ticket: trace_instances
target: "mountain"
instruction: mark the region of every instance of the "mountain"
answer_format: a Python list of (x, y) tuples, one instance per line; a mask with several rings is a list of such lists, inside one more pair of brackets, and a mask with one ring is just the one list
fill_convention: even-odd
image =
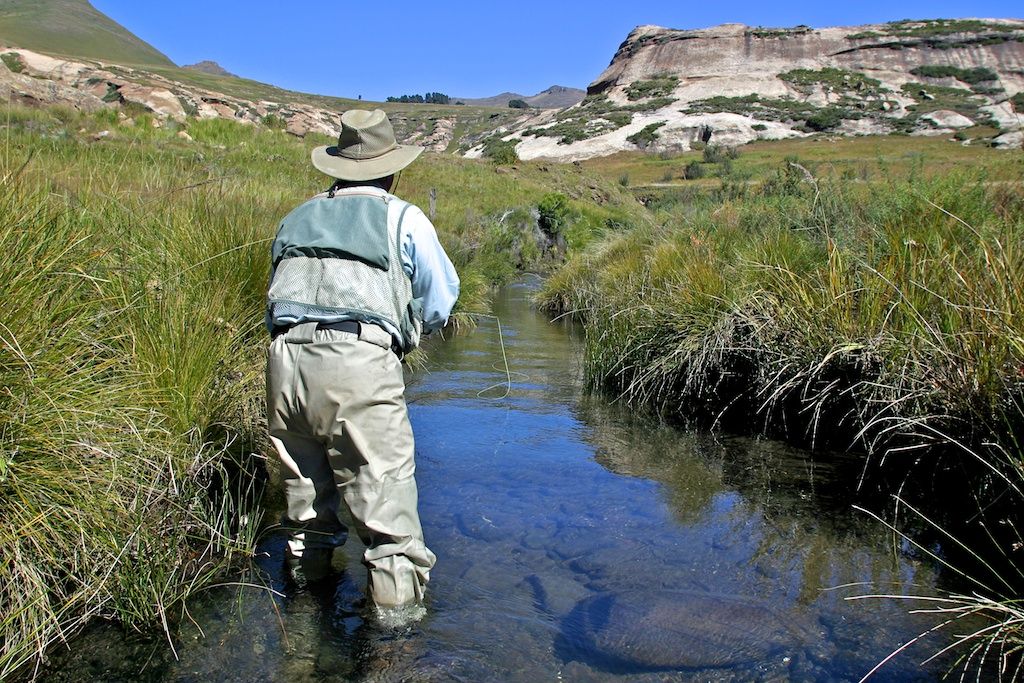
[[(819, 133), (838, 135), (885, 134), (942, 135), (989, 141), (998, 146), (1021, 146), (1024, 93), (1024, 21), (1011, 19), (940, 19), (833, 28), (767, 28), (730, 24), (699, 30), (676, 30), (653, 26), (637, 26), (620, 46), (607, 69), (591, 83), (583, 103), (559, 112), (542, 112), (501, 137), (514, 142), (520, 158), (583, 159), (629, 150), (668, 152), (691, 150), (695, 143), (737, 145), (759, 139), (803, 137)], [(482, 153), (480, 146), (470, 151), (470, 157)]]
[(191, 65), (186, 65), (181, 68), (188, 69), (208, 74), (219, 76), (238, 77), (221, 67), (217, 62), (209, 60), (205, 60)]
[(510, 100), (522, 100), (531, 107), (541, 109), (560, 109), (577, 104), (583, 100), (586, 92), (580, 89), (555, 85), (535, 95), (527, 96), (511, 92), (506, 92), (487, 98), (452, 98), (453, 101), (460, 101), (468, 105), (492, 107), (507, 107)]
[(86, 0), (0, 0), (0, 42), (49, 53), (131, 65), (173, 66), (173, 62), (163, 54), (97, 10)]

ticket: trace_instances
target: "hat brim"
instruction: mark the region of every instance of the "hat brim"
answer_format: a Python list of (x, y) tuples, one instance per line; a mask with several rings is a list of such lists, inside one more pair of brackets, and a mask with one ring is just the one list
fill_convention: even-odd
[(338, 146), (324, 146), (313, 149), (311, 156), (313, 165), (321, 172), (337, 179), (355, 181), (371, 180), (388, 176), (398, 172), (413, 162), (423, 152), (424, 148), (411, 145), (399, 145), (399, 146), (377, 157), (369, 159), (355, 160), (338, 155)]

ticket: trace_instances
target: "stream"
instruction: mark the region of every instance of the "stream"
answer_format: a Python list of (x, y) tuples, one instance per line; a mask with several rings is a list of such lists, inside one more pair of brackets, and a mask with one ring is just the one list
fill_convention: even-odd
[[(134, 636), (108, 625), (94, 626), (53, 657), (42, 678), (54, 681), (685, 681), (857, 681), (897, 647), (936, 624), (935, 614), (909, 614), (914, 602), (850, 597), (875, 593), (934, 593), (940, 581), (936, 569), (866, 515), (852, 509), (862, 458), (840, 454), (811, 454), (768, 440), (678, 430), (582, 390), (580, 333), (569, 323), (552, 323), (528, 306), (536, 282), (529, 279), (497, 294), (494, 318), (483, 318), (475, 331), (429, 347), (429, 368), (410, 378), (408, 397), (416, 437), (420, 507), (427, 543), (439, 558), (429, 585), (426, 618), (402, 630), (385, 630), (364, 617), (362, 548), (355, 534), (335, 556), (338, 581), (299, 591), (283, 580), (284, 537), (273, 529), (264, 536), (251, 582), (266, 582), (276, 593), (240, 585), (209, 590), (190, 602), (171, 651), (165, 639)], [(953, 629), (910, 647), (879, 670), (872, 680), (938, 680), (951, 659), (921, 663), (952, 640)], [(510, 367), (511, 387), (507, 387), (502, 349)]]

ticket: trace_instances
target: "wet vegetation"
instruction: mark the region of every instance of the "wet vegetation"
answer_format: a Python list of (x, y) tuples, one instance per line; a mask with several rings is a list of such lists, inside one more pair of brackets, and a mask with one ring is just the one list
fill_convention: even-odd
[(974, 597), (955, 597), (956, 610), (991, 613), (1003, 626), (967, 643), (975, 664), (989, 655), (1013, 661), (1022, 639), (1015, 604), (1022, 588), (1017, 514), (1024, 485), (1021, 445), (1024, 434), (1024, 310), (1024, 259), (1019, 248), (1024, 228), (1024, 197), (1017, 184), (994, 184), (978, 173), (896, 175), (883, 171), (883, 182), (853, 183), (834, 176), (818, 178), (794, 157), (757, 182), (737, 185), (721, 180), (710, 193), (680, 190), (646, 195), (657, 226), (622, 234), (572, 259), (547, 284), (539, 302), (550, 311), (581, 319), (587, 332), (586, 373), (592, 386), (676, 420), (776, 435), (807, 446), (851, 449), (866, 453), (869, 468), (883, 460), (906, 465), (928, 459), (970, 463), (985, 483), (943, 501), (974, 521), (970, 538), (956, 538), (970, 550), (960, 568)]
[[(0, 329), (0, 511), (4, 523), (0, 548), (0, 678), (30, 670), (49, 647), (72, 636), (92, 617), (112, 618), (130, 629), (170, 631), (185, 617), (184, 601), (250, 557), (262, 522), (256, 500), (266, 474), (262, 408), (263, 314), (268, 245), (280, 216), (327, 183), (308, 163), (308, 149), (315, 141), (225, 120), (190, 121), (184, 129), (141, 114), (123, 122), (113, 110), (89, 116), (62, 109), (33, 110), (14, 107), (0, 112), (0, 245), (0, 288), (6, 310)], [(472, 324), (471, 312), (487, 311), (490, 289), (524, 269), (542, 270), (602, 235), (644, 221), (644, 208), (616, 185), (575, 167), (507, 166), (428, 155), (401, 175), (397, 192), (427, 209), (433, 203), (439, 232), (463, 279), (456, 324)]]

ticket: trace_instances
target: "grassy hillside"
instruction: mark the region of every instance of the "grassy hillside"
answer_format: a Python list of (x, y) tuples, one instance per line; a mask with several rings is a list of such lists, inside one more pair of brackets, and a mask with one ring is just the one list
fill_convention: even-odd
[(171, 60), (154, 48), (96, 9), (86, 0), (0, 0), (0, 41), (19, 47), (68, 56), (80, 57), (126, 64), (172, 66)]

